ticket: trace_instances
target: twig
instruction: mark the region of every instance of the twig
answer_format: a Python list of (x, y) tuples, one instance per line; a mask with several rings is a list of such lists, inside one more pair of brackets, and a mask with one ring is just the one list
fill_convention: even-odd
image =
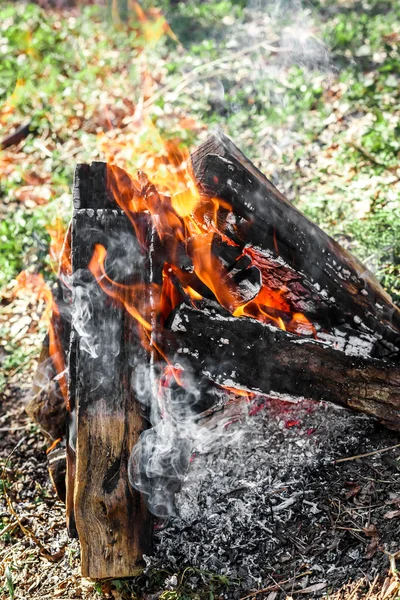
[(385, 554), (388, 557), (390, 566), (389, 571), (390, 574), (397, 577), (398, 575), (396, 563), (396, 559), (400, 558), (400, 551), (398, 551), (394, 553), (387, 551), (384, 547), (380, 546), (379, 545), (379, 550)]
[(4, 535), (10, 531), (11, 530), (15, 528), (18, 524), (17, 522), (12, 522), (7, 525), (7, 526), (0, 530), (0, 537)]
[(348, 598), (348, 600), (352, 600), (356, 594), (356, 593), (364, 582), (364, 580), (359, 580), (359, 581), (356, 586), (353, 590)]
[(5, 150), (11, 146), (19, 144), (23, 140), (31, 133), (35, 134), (37, 132), (37, 128), (33, 127), (30, 120), (29, 122), (21, 125), (11, 134), (5, 138), (0, 142), (0, 149)]
[(258, 590), (255, 591), (248, 595), (244, 597), (240, 598), (240, 600), (247, 600), (256, 596), (257, 595), (278, 589), (283, 585), (294, 582), (295, 580), (305, 576), (307, 575), (311, 575), (313, 571), (308, 571), (291, 578), (283, 581), (279, 583), (274, 584), (262, 589)]
[(9, 428), (0, 428), (0, 433), (4, 432), (13, 433), (17, 431), (23, 430), (26, 429), (29, 424), (27, 423), (26, 425), (22, 426), (15, 427), (11, 429)]
[(384, 169), (393, 174), (396, 178), (396, 180), (390, 183), (394, 183), (400, 180), (398, 173), (398, 167), (392, 166), (387, 165), (381, 162), (371, 153), (363, 147), (353, 142), (349, 142), (349, 145), (355, 149), (368, 159), (371, 163)]
[(362, 458), (367, 457), (374, 455), (383, 453), (400, 447), (400, 443), (392, 446), (362, 454), (356, 455), (354, 456), (341, 458), (333, 461), (334, 464), (337, 464)]
[(379, 579), (379, 574), (377, 574), (371, 585), (371, 582), (370, 584), (370, 588), (367, 594), (366, 600), (371, 597), (372, 593), (374, 590), (375, 586), (377, 583)]

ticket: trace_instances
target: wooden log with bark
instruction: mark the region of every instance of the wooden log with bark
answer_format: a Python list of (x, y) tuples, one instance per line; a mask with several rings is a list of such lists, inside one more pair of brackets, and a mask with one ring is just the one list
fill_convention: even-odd
[[(137, 360), (148, 360), (147, 353), (141, 343), (139, 327), (123, 306), (124, 297), (112, 298), (99, 285), (89, 267), (96, 245), (101, 243), (107, 250), (106, 270), (122, 285), (137, 283), (140, 274), (140, 283), (144, 285), (151, 283), (147, 257), (134, 256), (139, 252), (133, 227), (125, 214), (117, 208), (107, 184), (107, 170), (104, 164), (95, 164), (90, 167), (82, 166), (78, 168), (75, 186), (72, 228), (73, 305), (70, 356), (70, 399), (75, 431), (70, 431), (67, 475), (67, 510), (72, 528), (76, 528), (81, 546), (82, 575), (93, 578), (130, 576), (141, 570), (143, 554), (150, 554), (152, 545), (152, 518), (140, 494), (131, 487), (128, 476), (128, 463), (131, 451), (146, 425), (146, 419), (132, 389), (132, 374)], [(143, 237), (151, 236), (151, 224), (147, 218), (137, 220), (137, 227), (142, 229)]]

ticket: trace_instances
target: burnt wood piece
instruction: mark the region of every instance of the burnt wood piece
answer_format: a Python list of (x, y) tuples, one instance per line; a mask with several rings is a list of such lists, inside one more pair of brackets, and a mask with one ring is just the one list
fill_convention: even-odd
[[(143, 554), (151, 554), (153, 521), (140, 494), (131, 488), (128, 476), (128, 463), (131, 451), (140, 434), (147, 425), (143, 410), (134, 395), (131, 383), (137, 361), (149, 361), (148, 356), (141, 343), (141, 329), (119, 302), (103, 291), (88, 268), (96, 244), (102, 244), (107, 250), (105, 265), (107, 275), (122, 284), (140, 282), (148, 284), (152, 278), (148, 255), (142, 255), (131, 223), (123, 211), (110, 208), (113, 196), (107, 187), (107, 166), (99, 162), (91, 167), (84, 165), (78, 167), (75, 180), (74, 203), (75, 208), (72, 221), (73, 310), (70, 358), (70, 390), (71, 414), (76, 424), (76, 434), (71, 429), (67, 451), (67, 502), (71, 524), (75, 525), (81, 546), (81, 574), (90, 578), (121, 577), (131, 576), (141, 571)], [(148, 215), (139, 215), (137, 226), (145, 240), (151, 233)]]
[(293, 311), (304, 312), (310, 319), (317, 318), (324, 330), (330, 332), (337, 328), (345, 332), (348, 328), (373, 336), (374, 343), (370, 355), (377, 357), (389, 356), (398, 362), (400, 356), (400, 311), (372, 274), (356, 259), (294, 207), (275, 187), (240, 151), (228, 137), (222, 135), (209, 137), (192, 155), (193, 172), (202, 194), (209, 197), (219, 197), (231, 206), (231, 212), (226, 208), (219, 210), (219, 229), (241, 246), (251, 246), (258, 249), (266, 262), (278, 268), (274, 274), (276, 289), (284, 289)]
[(215, 304), (204, 301), (199, 309), (183, 304), (177, 308), (170, 322), (170, 335), (166, 331), (161, 342), (174, 367), (191, 371), (195, 377), (206, 378), (222, 386), (285, 398), (303, 398), (326, 401), (374, 416), (391, 429), (400, 430), (400, 366), (377, 359), (350, 356), (316, 340), (306, 339), (249, 318), (235, 318)]
[(60, 500), (65, 503), (66, 501), (66, 455), (65, 440), (59, 443), (55, 448), (48, 451), (47, 456), (48, 469), (52, 483)]
[[(66, 486), (65, 477), (66, 465), (65, 438), (69, 415), (67, 405), (67, 385), (65, 373), (61, 380), (57, 376), (60, 369), (64, 369), (67, 364), (71, 324), (71, 296), (70, 291), (60, 279), (52, 290), (53, 299), (58, 308), (58, 312), (53, 313), (51, 319), (52, 334), (46, 333), (32, 387), (31, 398), (26, 408), (26, 412), (40, 427), (44, 436), (50, 447), (54, 441), (60, 439), (64, 439), (64, 449), (60, 452), (58, 446), (47, 455), (47, 460), (50, 477), (59, 498), (65, 502), (66, 496)], [(55, 347), (50, 349), (50, 337), (55, 341)], [(71, 526), (70, 531), (74, 531)]]
[(12, 134), (11, 134), (3, 139), (0, 143), (0, 149), (4, 150), (14, 145), (18, 144), (27, 137), (31, 133), (35, 134), (37, 132), (37, 128), (33, 126), (31, 122), (20, 125)]

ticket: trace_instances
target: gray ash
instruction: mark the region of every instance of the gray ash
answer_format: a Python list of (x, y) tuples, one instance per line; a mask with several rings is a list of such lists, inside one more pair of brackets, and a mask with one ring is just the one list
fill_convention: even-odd
[[(376, 525), (380, 544), (393, 551), (398, 550), (399, 520), (388, 520), (384, 515), (400, 495), (398, 473), (397, 450), (335, 465), (334, 460), (344, 456), (351, 456), (396, 444), (399, 436), (383, 428), (367, 417), (350, 413), (342, 408), (303, 401), (296, 405), (271, 400), (251, 406), (245, 420), (231, 425), (226, 429), (242, 431), (240, 436), (231, 436), (209, 452), (195, 455), (181, 491), (176, 498), (176, 515), (156, 533), (156, 550), (149, 564), (157, 568), (164, 567), (176, 572), (186, 565), (227, 576), (234, 584), (231, 597), (239, 597), (242, 590), (254, 590), (308, 571), (311, 573), (296, 580), (295, 589), (326, 581), (326, 589), (336, 589), (348, 581), (367, 575), (373, 577), (387, 568), (387, 559), (381, 551), (371, 551), (371, 539), (363, 530), (372, 524)], [(374, 556), (366, 558), (367, 551)]]

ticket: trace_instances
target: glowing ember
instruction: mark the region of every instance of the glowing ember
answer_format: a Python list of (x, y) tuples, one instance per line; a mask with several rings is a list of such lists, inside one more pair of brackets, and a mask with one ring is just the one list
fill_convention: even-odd
[[(194, 304), (202, 299), (207, 288), (207, 297), (213, 297), (235, 317), (250, 317), (300, 335), (315, 336), (315, 328), (304, 315), (292, 309), (286, 294), (288, 290), (269, 288), (267, 278), (262, 277), (261, 290), (250, 300), (242, 297), (225, 266), (213, 252), (212, 247), (215, 241), (237, 249), (239, 256), (248, 257), (250, 267), (257, 267), (262, 273), (262, 258), (254, 248), (241, 249), (223, 234), (218, 225), (218, 216), (221, 209), (226, 213), (233, 209), (228, 203), (217, 198), (201, 197), (191, 172), (189, 153), (171, 142), (164, 143), (155, 128), (146, 122), (135, 137), (136, 147), (116, 147), (104, 136), (100, 141), (102, 150), (107, 152), (109, 160), (117, 156), (120, 161), (131, 164), (135, 161), (141, 167), (136, 179), (128, 178), (122, 170), (112, 165), (109, 185), (118, 203), (128, 216), (136, 229), (134, 215), (141, 212), (150, 213), (159, 238), (168, 249), (168, 261), (164, 267), (162, 288), (155, 293), (160, 302), (158, 309), (164, 321), (185, 295)], [(149, 321), (135, 308), (134, 291), (129, 294), (130, 300), (123, 300), (120, 285), (108, 279), (104, 271), (105, 249), (101, 252), (96, 247), (96, 254), (91, 263), (91, 269), (105, 291), (125, 304), (127, 309), (145, 328), (150, 329)], [(184, 269), (179, 258), (183, 252), (190, 260), (190, 267)], [(149, 151), (149, 141), (151, 148), (157, 147), (157, 151)], [(101, 259), (101, 269), (96, 263)]]

